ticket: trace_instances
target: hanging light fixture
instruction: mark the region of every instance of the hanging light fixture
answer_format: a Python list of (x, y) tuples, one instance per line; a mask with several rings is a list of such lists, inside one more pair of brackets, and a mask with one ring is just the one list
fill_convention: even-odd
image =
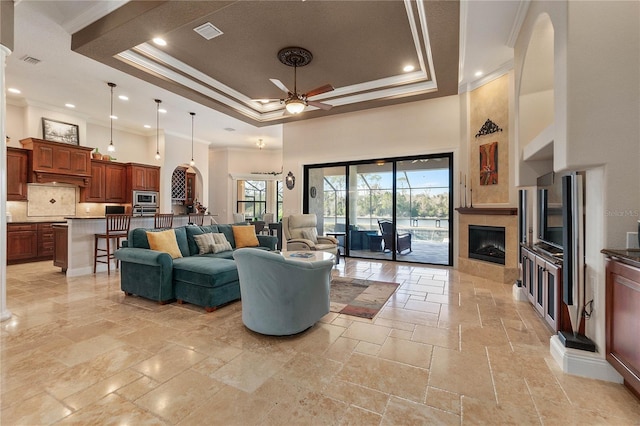
[(190, 166), (194, 166), (195, 162), (193, 156), (194, 136), (194, 118), (196, 113), (194, 112), (190, 112), (191, 118), (191, 157)]
[(115, 147), (113, 143), (113, 121), (114, 117), (113, 110), (113, 91), (116, 86), (116, 84), (111, 82), (107, 83), (110, 88), (111, 95), (110, 102), (110, 143), (107, 148), (108, 152), (115, 152)]
[(265, 142), (264, 144), (263, 139), (259, 139), (257, 143), (256, 144), (256, 145), (260, 150), (265, 146)]
[(159, 151), (159, 114), (160, 104), (162, 101), (158, 99), (154, 99), (157, 105), (157, 113), (156, 134), (156, 145), (157, 151), (156, 149), (155, 159), (160, 161), (161, 157)]

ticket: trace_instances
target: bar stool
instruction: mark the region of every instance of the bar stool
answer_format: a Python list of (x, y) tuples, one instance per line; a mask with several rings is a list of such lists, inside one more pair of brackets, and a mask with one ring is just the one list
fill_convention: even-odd
[(172, 228), (173, 216), (175, 215), (171, 214), (164, 214), (156, 213), (154, 216), (154, 229), (165, 229)]
[(188, 222), (191, 224), (195, 225), (202, 226), (204, 221), (204, 215), (202, 214), (189, 214), (188, 217)]
[[(131, 216), (129, 215), (116, 214), (112, 215), (106, 215), (106, 233), (94, 233), (94, 273), (96, 273), (96, 269), (97, 263), (106, 263), (108, 274), (110, 274), (110, 263), (114, 258), (116, 261), (116, 270), (120, 264), (114, 256), (114, 251), (111, 250), (111, 241), (115, 239), (115, 249), (119, 248), (121, 238), (126, 238), (129, 232)], [(99, 242), (103, 238), (106, 242), (106, 249), (99, 248)], [(98, 260), (103, 258), (107, 260)]]

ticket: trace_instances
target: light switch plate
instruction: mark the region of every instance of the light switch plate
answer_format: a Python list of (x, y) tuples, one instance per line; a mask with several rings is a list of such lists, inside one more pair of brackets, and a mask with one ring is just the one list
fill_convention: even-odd
[(638, 232), (627, 232), (626, 234), (627, 238), (626, 247), (628, 249), (638, 249), (639, 247)]

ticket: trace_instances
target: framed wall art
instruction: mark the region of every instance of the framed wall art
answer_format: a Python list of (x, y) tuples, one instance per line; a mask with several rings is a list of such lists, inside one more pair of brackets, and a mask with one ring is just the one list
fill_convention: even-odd
[(494, 185), (498, 184), (498, 141), (486, 144), (480, 146), (480, 185)]
[(79, 126), (75, 124), (67, 123), (42, 117), (43, 139), (50, 141), (66, 143), (74, 145), (79, 145)]

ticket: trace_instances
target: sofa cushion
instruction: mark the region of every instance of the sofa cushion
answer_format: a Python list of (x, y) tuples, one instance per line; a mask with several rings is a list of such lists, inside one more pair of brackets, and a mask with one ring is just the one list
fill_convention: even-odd
[(227, 240), (223, 233), (212, 233), (212, 238), (213, 236), (214, 243), (211, 248), (213, 253), (218, 253), (226, 251), (232, 251), (233, 249), (231, 245)]
[[(150, 249), (150, 248), (147, 236), (147, 232), (162, 232), (161, 230), (157, 230), (142, 228), (137, 228), (129, 231), (128, 242), (128, 247), (133, 248), (137, 248)], [(175, 233), (178, 246), (183, 257), (190, 255), (186, 231), (185, 227), (179, 227), (173, 229)]]
[(236, 249), (246, 247), (259, 247), (259, 242), (255, 232), (255, 228), (252, 224), (248, 226), (232, 226), (233, 231), (234, 235)]
[(210, 259), (206, 256), (193, 256), (173, 260), (173, 280), (204, 287), (218, 287), (238, 280), (238, 274), (235, 261), (221, 258)]
[(218, 224), (217, 227), (217, 231), (214, 232), (216, 232), (224, 234), (228, 242), (231, 244), (232, 248), (235, 248), (236, 246), (234, 235), (232, 227), (234, 225), (226, 224)]
[(176, 234), (173, 228), (168, 230), (156, 232), (147, 231), (147, 237), (150, 249), (167, 253), (174, 259), (182, 257), (182, 254), (177, 243)]
[(213, 233), (204, 233), (199, 235), (194, 235), (194, 240), (199, 249), (198, 254), (202, 255), (203, 254), (214, 252), (213, 245), (214, 247), (215, 242), (213, 237)]

